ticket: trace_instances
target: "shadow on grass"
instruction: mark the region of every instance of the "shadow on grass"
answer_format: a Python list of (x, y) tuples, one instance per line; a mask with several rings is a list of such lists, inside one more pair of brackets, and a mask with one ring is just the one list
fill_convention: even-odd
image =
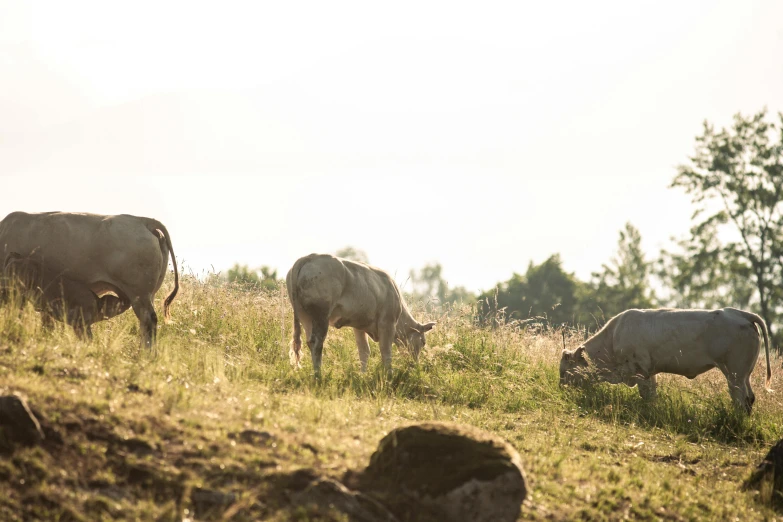
[[(399, 361), (390, 374), (381, 364), (371, 364), (367, 372), (362, 373), (356, 364), (328, 366), (323, 367), (320, 378), (315, 377), (309, 365), (294, 371), (284, 366), (278, 369), (272, 388), (277, 393), (298, 392), (308, 392), (320, 398), (340, 398), (348, 396), (360, 399), (392, 398), (413, 400), (417, 399), (425, 400), (434, 398), (433, 383), (434, 377), (419, 365), (410, 361)], [(254, 377), (268, 382), (269, 374), (260, 374)]]
[(634, 424), (648, 429), (658, 428), (671, 433), (683, 435), (692, 443), (707, 439), (725, 443), (754, 443), (766, 442), (779, 438), (781, 430), (775, 421), (767, 416), (756, 413), (749, 416), (733, 406), (728, 396), (704, 396), (667, 386), (659, 387), (657, 399), (649, 401), (642, 400), (636, 389), (624, 385), (590, 382), (579, 388), (567, 388), (564, 393), (586, 414), (594, 415), (605, 421), (630, 425)]

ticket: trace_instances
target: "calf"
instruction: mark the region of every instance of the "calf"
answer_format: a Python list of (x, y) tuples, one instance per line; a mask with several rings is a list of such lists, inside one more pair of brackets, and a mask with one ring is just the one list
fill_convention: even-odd
[(4, 264), (4, 276), (7, 284), (16, 288), (23, 302), (30, 300), (36, 309), (42, 312), (44, 324), (50, 324), (52, 319), (63, 321), (72, 326), (78, 337), (92, 339), (91, 325), (95, 323), (118, 315), (130, 308), (129, 300), (109, 294), (99, 297), (86, 285), (53, 272), (34, 259), (12, 252), (7, 255)]
[(100, 215), (85, 213), (52, 212), (36, 213), (12, 212), (0, 221), (0, 259), (13, 252), (32, 257), (45, 265), (48, 269), (84, 284), (97, 295), (114, 294), (128, 301), (139, 321), (142, 344), (150, 347), (156, 339), (158, 318), (153, 305), (155, 295), (163, 283), (170, 257), (174, 271), (174, 288), (163, 303), (163, 313), (166, 320), (170, 319), (170, 306), (179, 289), (178, 270), (169, 232), (159, 220), (129, 215)]
[(642, 398), (653, 398), (656, 393), (656, 373), (671, 373), (693, 378), (713, 368), (719, 368), (727, 379), (730, 395), (736, 404), (750, 414), (755, 398), (750, 383), (750, 375), (757, 361), (762, 335), (764, 341), (767, 369), (765, 386), (768, 390), (771, 376), (768, 333), (765, 323), (758, 315), (733, 308), (726, 308), (719, 310), (679, 310), (675, 309), (627, 310), (610, 319), (604, 327), (574, 351), (563, 350), (560, 365), (560, 384), (579, 383), (584, 377), (584, 370), (590, 365), (585, 357), (585, 352), (593, 364), (600, 379), (615, 384), (638, 385)]
[(360, 263), (327, 255), (312, 254), (298, 259), (287, 274), (286, 283), (289, 297), (294, 313), (293, 352), (296, 364), (300, 361), (301, 339), (300, 321), (304, 328), (316, 375), (320, 374), (323, 344), (330, 324), (337, 328), (348, 326), (353, 328), (362, 370), (366, 371), (369, 354), (368, 336), (379, 343), (383, 362), (387, 369), (391, 368), (391, 343), (408, 347), (415, 359), (425, 344), (425, 333), (434, 327), (434, 322), (422, 324), (413, 319), (394, 280), (383, 270)]

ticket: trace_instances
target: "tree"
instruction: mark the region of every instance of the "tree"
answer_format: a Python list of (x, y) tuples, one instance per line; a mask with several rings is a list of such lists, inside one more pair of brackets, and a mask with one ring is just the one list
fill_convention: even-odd
[(582, 284), (571, 274), (564, 271), (559, 254), (555, 254), (539, 265), (530, 262), (525, 275), (513, 274), (512, 278), (480, 296), (478, 310), (481, 321), (486, 324), (500, 318), (511, 320), (540, 319), (550, 323), (575, 323), (580, 319), (575, 316), (577, 305), (576, 295)]
[(755, 285), (748, 265), (738, 261), (738, 257), (723, 245), (718, 238), (718, 226), (713, 222), (700, 227), (693, 236), (677, 241), (678, 250), (672, 251), (662, 250), (660, 258), (656, 263), (655, 272), (664, 285), (666, 293), (662, 296), (662, 304), (679, 308), (723, 308), (728, 302), (737, 308), (748, 309), (755, 291)]
[(233, 267), (229, 269), (226, 275), (226, 279), (230, 282), (236, 283), (245, 286), (270, 290), (274, 290), (278, 288), (279, 282), (277, 274), (277, 270), (272, 270), (267, 266), (263, 266), (257, 269), (252, 270), (246, 265), (240, 265), (236, 262)]
[(641, 247), (641, 234), (631, 223), (626, 223), (625, 228), (619, 232), (618, 249), (616, 255), (606, 264), (602, 265), (602, 271), (593, 273), (591, 283), (586, 293), (580, 299), (583, 310), (592, 314), (599, 314), (607, 319), (625, 310), (632, 308), (652, 308), (655, 300), (650, 284), (650, 277), (652, 270), (652, 263), (646, 260)]
[(357, 249), (351, 246), (347, 246), (338, 250), (334, 255), (338, 257), (367, 264), (369, 264), (369, 260), (367, 254), (363, 250)]
[[(709, 301), (724, 297), (723, 305), (750, 305), (758, 310), (772, 333), (773, 324), (780, 320), (783, 282), (783, 138), (783, 114), (779, 114), (778, 121), (767, 121), (766, 109), (748, 118), (737, 113), (730, 128), (717, 131), (705, 121), (703, 134), (697, 137), (695, 154), (680, 168), (670, 187), (683, 188), (696, 206), (690, 237), (679, 242), (684, 253), (664, 256), (662, 266), (672, 272), (664, 274), (680, 293), (688, 289), (695, 289), (699, 298)], [(753, 289), (749, 296), (747, 281), (752, 281)]]
[(447, 281), (442, 276), (442, 267), (440, 263), (425, 265), (418, 273), (412, 269), (409, 274), (412, 289), (411, 293), (411, 297), (416, 300), (421, 300), (426, 302), (428, 306), (441, 306), (458, 302), (471, 303), (476, 299), (475, 295), (463, 287), (450, 288)]

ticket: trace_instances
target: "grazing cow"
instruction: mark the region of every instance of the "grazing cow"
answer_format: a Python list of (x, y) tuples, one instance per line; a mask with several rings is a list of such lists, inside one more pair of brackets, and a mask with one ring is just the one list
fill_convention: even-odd
[(52, 319), (61, 320), (72, 326), (78, 337), (92, 339), (91, 324), (119, 315), (131, 307), (127, 299), (110, 294), (99, 297), (85, 285), (48, 270), (37, 261), (31, 258), (25, 258), (13, 251), (6, 256), (3, 272), (6, 284), (21, 297), (21, 301), (31, 300), (36, 308), (42, 312), (45, 324), (50, 324)]
[(615, 384), (624, 383), (630, 386), (638, 384), (640, 395), (646, 399), (656, 397), (656, 373), (672, 373), (692, 379), (713, 368), (719, 368), (728, 381), (729, 392), (735, 403), (749, 414), (755, 399), (750, 383), (750, 375), (757, 361), (762, 335), (766, 352), (767, 373), (765, 386), (768, 390), (771, 376), (768, 333), (765, 323), (758, 315), (733, 308), (725, 308), (720, 310), (688, 310), (666, 309), (642, 310), (632, 309), (621, 313), (611, 319), (601, 330), (572, 352), (563, 349), (560, 367), (560, 384), (579, 383), (584, 377), (583, 370), (589, 366), (585, 352), (595, 366), (599, 379)]
[(407, 347), (416, 359), (425, 342), (425, 333), (433, 328), (434, 322), (422, 324), (413, 319), (392, 277), (383, 270), (360, 263), (328, 255), (312, 254), (297, 260), (286, 276), (286, 283), (290, 301), (294, 312), (293, 351), (295, 362), (299, 363), (301, 350), (300, 321), (304, 328), (316, 375), (320, 374), (323, 344), (330, 324), (337, 328), (348, 326), (353, 327), (362, 371), (366, 371), (369, 354), (367, 335), (379, 343), (383, 362), (387, 369), (391, 369), (391, 343)]
[(163, 224), (153, 219), (128, 215), (104, 215), (56, 212), (36, 213), (13, 212), (0, 221), (0, 253), (3, 259), (9, 252), (16, 252), (25, 257), (32, 257), (48, 269), (85, 285), (98, 296), (110, 293), (127, 298), (140, 323), (143, 344), (151, 346), (156, 337), (157, 317), (153, 305), (154, 295), (163, 283), (170, 255), (173, 264), (175, 280), (174, 289), (164, 301), (164, 318), (170, 318), (169, 307), (179, 288), (177, 267), (169, 233)]

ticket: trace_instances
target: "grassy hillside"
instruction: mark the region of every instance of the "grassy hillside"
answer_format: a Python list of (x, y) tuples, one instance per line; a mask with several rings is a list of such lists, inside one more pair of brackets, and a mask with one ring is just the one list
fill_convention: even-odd
[[(45, 333), (35, 312), (0, 308), (0, 393), (21, 392), (41, 418), (47, 438), (43, 445), (0, 455), (0, 520), (190, 519), (313, 519), (328, 516), (289, 508), (290, 493), (315, 474), (339, 478), (348, 470), (364, 467), (381, 437), (397, 425), (433, 419), (468, 423), (502, 435), (520, 451), (533, 493), (523, 509), (522, 519), (655, 519), (770, 520), (776, 515), (738, 487), (773, 442), (783, 437), (783, 393), (764, 393), (761, 359), (752, 380), (758, 399), (750, 419), (733, 412), (723, 376), (716, 370), (693, 380), (664, 376), (655, 403), (644, 404), (634, 389), (603, 384), (584, 390), (560, 389), (557, 368), (562, 342), (560, 332), (534, 332), (508, 327), (490, 331), (473, 327), (466, 312), (457, 310), (445, 317), (425, 317), (439, 321), (418, 364), (395, 348), (391, 379), (382, 371), (377, 346), (373, 344), (369, 372), (361, 375), (351, 330), (330, 330), (325, 349), (323, 381), (313, 380), (307, 353), (302, 370), (293, 370), (288, 359), (292, 315), (283, 290), (267, 294), (244, 291), (213, 280), (205, 283), (186, 278), (173, 305), (173, 324), (161, 326), (155, 350), (138, 348), (137, 321), (132, 312), (96, 326), (94, 343), (81, 342), (62, 326)], [(781, 359), (774, 359), (773, 387), (783, 388)], [(575, 347), (581, 339), (566, 337), (568, 347)]]

